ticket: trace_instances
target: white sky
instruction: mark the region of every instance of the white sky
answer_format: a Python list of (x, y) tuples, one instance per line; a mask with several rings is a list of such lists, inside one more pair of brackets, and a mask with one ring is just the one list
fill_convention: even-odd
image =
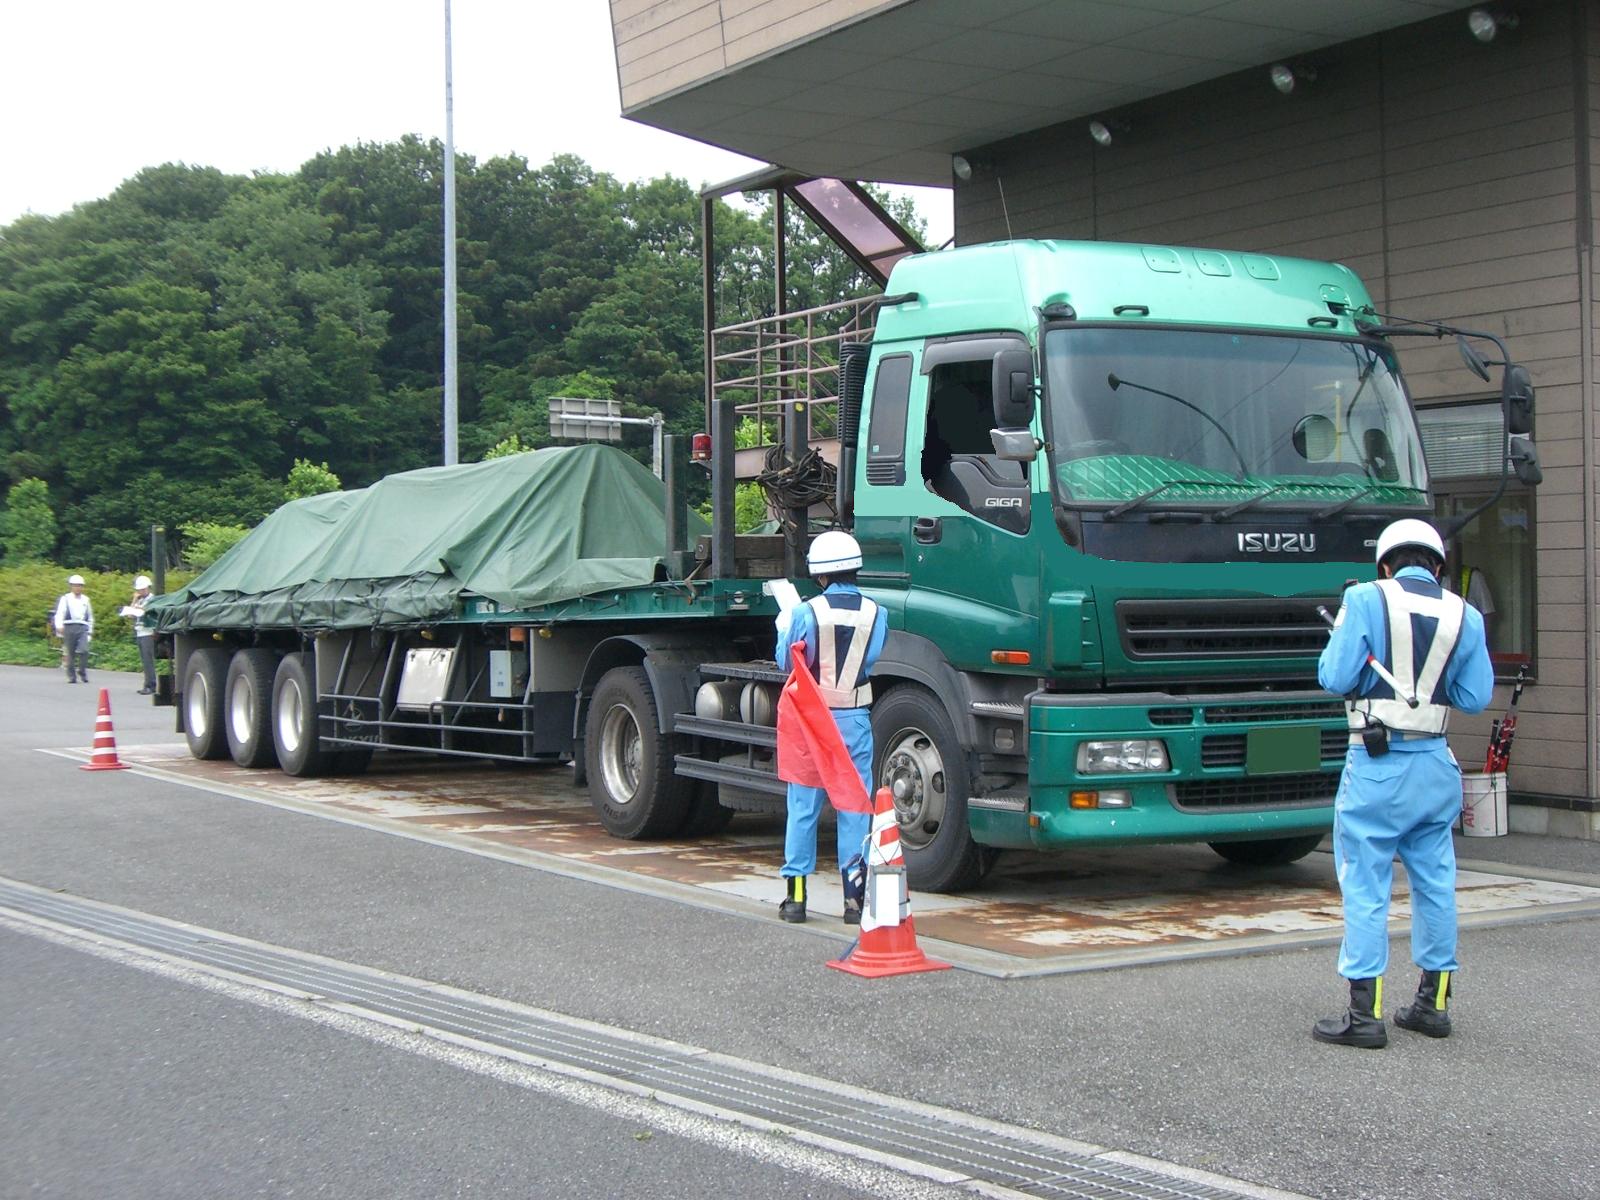
[[(174, 161), (216, 167), (230, 173), (289, 172), (323, 149), (364, 141), (391, 141), (406, 133), (444, 137), (442, 0), (22, 0), (7, 6), (4, 35), (8, 46), (0, 81), (0, 226), (29, 211), (52, 215), (105, 195), (143, 167)], [(621, 119), (608, 5), (604, 0), (452, 0), (454, 135), (457, 150), (480, 160), (517, 152), (537, 166), (561, 151), (573, 153), (624, 181), (673, 173), (697, 186), (737, 176), (762, 163)], [(950, 236), (950, 194), (940, 189), (905, 189), (915, 194), (934, 246)]]

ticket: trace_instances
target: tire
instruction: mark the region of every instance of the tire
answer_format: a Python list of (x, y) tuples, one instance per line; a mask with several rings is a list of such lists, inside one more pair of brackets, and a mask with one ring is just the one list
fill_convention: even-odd
[(718, 785), (702, 781), (693, 788), (684, 823), (677, 835), (687, 839), (713, 836), (725, 831), (735, 814), (734, 810), (720, 804)]
[(939, 698), (920, 687), (905, 685), (892, 689), (872, 710), (877, 786), (889, 788), (894, 800), (909, 882), (915, 890), (938, 893), (959, 891), (979, 883), (994, 859), (972, 840), (967, 817), (969, 786), (968, 760)]
[(1208, 843), (1212, 849), (1224, 859), (1235, 864), (1258, 867), (1283, 865), (1297, 861), (1311, 853), (1323, 840), (1323, 833), (1276, 839)]
[(613, 836), (630, 840), (669, 836), (683, 829), (690, 812), (691, 782), (674, 774), (674, 759), (680, 738), (659, 733), (658, 709), (643, 667), (615, 668), (602, 677), (590, 702), (586, 718), (585, 757), (590, 797), (603, 827)]
[(271, 716), (273, 685), (278, 659), (272, 650), (260, 648), (237, 650), (228, 667), (224, 692), (224, 725), (229, 753), (237, 765), (248, 768), (268, 767), (277, 764)]
[(323, 745), (320, 737), (314, 671), (310, 657), (301, 651), (285, 656), (278, 665), (273, 682), (271, 712), (272, 739), (279, 766), (289, 776), (307, 778), (330, 774), (337, 754)]
[(199, 760), (219, 760), (228, 756), (228, 746), (224, 729), (224, 694), (229, 661), (227, 651), (217, 647), (206, 647), (192, 652), (186, 663), (183, 684), (183, 707), (185, 736), (191, 755)]

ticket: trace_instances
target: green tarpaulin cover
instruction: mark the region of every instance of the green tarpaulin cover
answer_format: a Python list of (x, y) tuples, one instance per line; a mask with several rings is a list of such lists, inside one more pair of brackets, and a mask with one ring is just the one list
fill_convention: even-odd
[[(313, 497), (284, 504), (191, 584), (148, 605), (149, 617), (159, 630), (313, 627), (346, 628), (415, 623), (453, 616), (464, 593), (491, 599), (504, 608), (521, 609), (652, 582), (664, 551), (663, 483), (622, 451), (596, 444), (534, 451), (481, 463), (419, 470), (388, 476), (368, 488)], [(706, 531), (704, 522), (690, 513), (690, 537)]]

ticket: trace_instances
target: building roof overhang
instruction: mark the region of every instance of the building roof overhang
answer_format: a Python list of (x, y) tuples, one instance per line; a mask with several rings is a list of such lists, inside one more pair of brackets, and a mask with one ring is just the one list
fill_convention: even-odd
[(1286, 3), (1282, 0), (906, 0), (776, 47), (764, 55), (715, 72), (623, 109), (628, 118), (807, 174), (894, 183), (948, 186), (952, 154), (1069, 120), (1094, 115), (1253, 67), (1312, 54), (1319, 49), (1460, 10), (1458, 0), (1342, 0), (1337, 4)]

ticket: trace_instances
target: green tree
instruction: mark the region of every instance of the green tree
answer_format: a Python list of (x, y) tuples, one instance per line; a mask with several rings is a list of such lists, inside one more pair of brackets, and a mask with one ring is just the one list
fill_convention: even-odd
[(189, 522), (180, 527), (184, 540), (183, 557), (188, 566), (197, 570), (203, 570), (209, 567), (248, 534), (249, 529), (240, 525), (227, 525), (210, 522)]
[(20, 481), (8, 490), (5, 512), (0, 515), (0, 539), (3, 543), (6, 560), (12, 564), (48, 561), (57, 543), (57, 520), (50, 502), (47, 484), (42, 479), (31, 478)]
[(327, 463), (316, 464), (297, 457), (287, 476), (284, 492), (286, 500), (294, 500), (321, 494), (340, 491), (342, 486), (338, 475), (331, 471)]

